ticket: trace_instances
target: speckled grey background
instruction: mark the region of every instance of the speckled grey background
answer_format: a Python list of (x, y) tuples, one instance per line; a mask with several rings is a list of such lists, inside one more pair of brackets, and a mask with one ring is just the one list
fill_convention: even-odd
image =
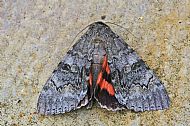
[[(140, 125), (154, 126), (161, 125), (178, 125), (183, 126), (190, 125), (190, 0), (163, 0), (159, 1), (147, 0), (111, 0), (107, 1), (93, 0), (79, 0), (75, 1), (67, 0), (57, 0), (53, 1), (43, 0), (32, 1), (28, 0), (2, 0), (0, 3), (0, 125), (11, 125), (15, 126), (26, 125), (80, 125), (110, 126), (127, 125), (137, 126)], [(54, 116), (41, 116), (36, 113), (36, 105), (39, 94), (44, 84), (66, 52), (73, 42), (73, 40), (80, 31), (92, 22), (101, 20), (101, 16), (106, 16), (104, 22), (112, 22), (128, 29), (121, 28), (112, 24), (108, 24), (115, 32), (122, 36), (131, 47), (133, 47), (146, 63), (155, 71), (166, 87), (171, 99), (171, 105), (168, 110), (151, 112), (135, 113), (128, 110), (117, 112), (110, 112), (99, 108), (95, 105), (92, 109), (88, 110), (84, 108), (67, 114)]]

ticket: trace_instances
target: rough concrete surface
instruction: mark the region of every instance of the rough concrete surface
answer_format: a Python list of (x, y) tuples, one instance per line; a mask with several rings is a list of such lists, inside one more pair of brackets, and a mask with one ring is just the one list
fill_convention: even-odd
[[(61, 126), (66, 125), (77, 125), (86, 126), (90, 125), (101, 126), (112, 126), (127, 125), (136, 126), (140, 125), (155, 126), (159, 125), (180, 126), (185, 126), (190, 125), (190, 0), (161, 0), (157, 1), (151, 0), (112, 0), (108, 1), (92, 0), (79, 0), (75, 1), (69, 0), (53, 0), (55, 1), (41, 0), (34, 1), (26, 0), (2, 0), (0, 3), (0, 125), (4, 126), (37, 125), (43, 125), (52, 126), (57, 125)], [(39, 94), (44, 84), (66, 52), (73, 42), (73, 40), (80, 31), (92, 22), (102, 20), (106, 22), (111, 22), (120, 25), (124, 28), (108, 23), (109, 26), (118, 34), (123, 37), (126, 42), (137, 51), (140, 56), (156, 73), (163, 82), (169, 94), (171, 101), (171, 105), (168, 110), (138, 113), (127, 110), (116, 112), (110, 112), (104, 109), (100, 109), (95, 104), (91, 110), (82, 109), (61, 115), (51, 116), (42, 116), (36, 113), (36, 105)]]

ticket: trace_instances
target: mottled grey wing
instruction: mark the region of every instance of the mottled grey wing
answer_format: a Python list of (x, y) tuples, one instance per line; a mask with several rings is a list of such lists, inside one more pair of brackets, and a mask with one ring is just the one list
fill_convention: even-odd
[(63, 113), (71, 111), (86, 105), (88, 103), (88, 99), (86, 99), (87, 95), (88, 85), (88, 79), (90, 68), (91, 63), (89, 62), (88, 57), (87, 43), (85, 38), (88, 38), (88, 36), (84, 37), (83, 35), (80, 40), (75, 44), (71, 50), (67, 52), (67, 53), (63, 60), (59, 63), (58, 67), (54, 71), (52, 75), (48, 80), (44, 86), (39, 97), (37, 107), (39, 113), (46, 115)]
[(132, 49), (119, 37), (115, 34), (114, 33), (110, 33), (110, 34), (114, 39), (107, 43), (107, 47), (108, 61), (111, 71), (111, 80), (113, 84), (115, 91), (115, 96), (120, 104), (124, 105), (125, 106), (129, 109), (131, 109), (135, 111), (156, 110), (160, 110), (165, 109), (169, 107), (169, 98), (166, 91), (164, 86), (157, 76), (149, 68), (142, 59), (138, 56), (136, 52)]

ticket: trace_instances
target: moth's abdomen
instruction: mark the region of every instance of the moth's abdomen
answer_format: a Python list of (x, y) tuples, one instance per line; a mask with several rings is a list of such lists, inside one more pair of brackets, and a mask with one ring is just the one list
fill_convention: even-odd
[(92, 79), (93, 77), (93, 85), (96, 85), (96, 81), (97, 81), (98, 74), (101, 70), (102, 69), (102, 65), (104, 58), (104, 57), (106, 54), (105, 48), (103, 47), (105, 47), (104, 44), (106, 44), (102, 41), (98, 39), (96, 39), (92, 41), (93, 44), (95, 48), (93, 52), (92, 59), (92, 67), (91, 65), (92, 69), (91, 71), (93, 76)]

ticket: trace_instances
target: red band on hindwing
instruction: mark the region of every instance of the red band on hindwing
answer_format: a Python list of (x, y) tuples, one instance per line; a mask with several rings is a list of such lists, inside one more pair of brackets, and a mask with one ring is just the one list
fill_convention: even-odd
[(102, 65), (102, 69), (105, 69), (107, 65), (107, 56), (104, 56)]
[(108, 81), (111, 81), (107, 79), (110, 78), (110, 70), (107, 59), (107, 56), (104, 56), (102, 65), (102, 69), (99, 74), (97, 80), (97, 85), (99, 85), (100, 89), (103, 90), (103, 89), (107, 91), (109, 94), (109, 95), (113, 96), (115, 93), (115, 91), (113, 85), (111, 84), (112, 83)]
[(110, 74), (110, 69), (108, 64), (107, 62), (106, 68), (107, 69), (105, 69), (108, 75)]

